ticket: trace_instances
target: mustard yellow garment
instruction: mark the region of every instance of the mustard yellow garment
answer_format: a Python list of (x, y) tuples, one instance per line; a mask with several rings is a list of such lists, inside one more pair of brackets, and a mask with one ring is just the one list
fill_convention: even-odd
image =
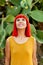
[(10, 36), (9, 38), (10, 48), (11, 54), (11, 58), (10, 65), (33, 65), (32, 55), (33, 51), (34, 41), (34, 37), (31, 36), (25, 43), (21, 44), (19, 44), (15, 41), (13, 36)]

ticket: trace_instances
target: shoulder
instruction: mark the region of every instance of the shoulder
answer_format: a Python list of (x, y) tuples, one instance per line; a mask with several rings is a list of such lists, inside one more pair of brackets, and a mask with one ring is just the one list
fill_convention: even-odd
[(36, 41), (36, 38), (33, 36), (30, 37), (35, 41)]
[(36, 38), (32, 36), (31, 35), (31, 39), (32, 39), (35, 46), (37, 45)]
[(37, 45), (36, 38), (32, 36), (31, 37), (33, 41), (33, 50), (36, 51), (37, 49)]
[(11, 38), (13, 37), (11, 36), (10, 36), (6, 39), (7, 43), (10, 39)]
[(37, 48), (37, 44), (36, 39), (37, 38), (33, 37), (34, 43), (34, 48)]
[(6, 40), (5, 48), (5, 52), (6, 52), (10, 51), (10, 47), (9, 40), (10, 37), (9, 36)]
[(10, 35), (6, 40), (6, 46), (9, 46), (9, 42), (11, 37)]

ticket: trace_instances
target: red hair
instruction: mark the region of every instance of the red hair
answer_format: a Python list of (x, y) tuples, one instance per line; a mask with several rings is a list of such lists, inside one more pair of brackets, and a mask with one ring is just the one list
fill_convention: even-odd
[(16, 26), (16, 19), (19, 18), (25, 18), (26, 20), (27, 28), (26, 26), (25, 35), (28, 37), (32, 36), (31, 35), (30, 26), (29, 20), (24, 14), (20, 14), (16, 16), (14, 20), (14, 28), (12, 34), (12, 36), (18, 36), (18, 32)]

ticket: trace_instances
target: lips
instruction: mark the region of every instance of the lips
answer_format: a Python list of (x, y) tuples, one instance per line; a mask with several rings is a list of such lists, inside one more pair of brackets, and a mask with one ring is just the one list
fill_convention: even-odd
[(25, 25), (23, 24), (19, 23), (21, 24), (17, 24), (20, 25)]
[(21, 26), (25, 24), (23, 24), (18, 24), (18, 26)]

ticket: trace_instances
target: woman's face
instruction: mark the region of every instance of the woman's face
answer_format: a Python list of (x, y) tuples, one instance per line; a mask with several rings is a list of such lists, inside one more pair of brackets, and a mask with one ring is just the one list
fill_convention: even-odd
[(26, 19), (22, 18), (18, 18), (17, 20), (16, 18), (16, 27), (19, 29), (25, 29), (27, 25), (26, 23)]

